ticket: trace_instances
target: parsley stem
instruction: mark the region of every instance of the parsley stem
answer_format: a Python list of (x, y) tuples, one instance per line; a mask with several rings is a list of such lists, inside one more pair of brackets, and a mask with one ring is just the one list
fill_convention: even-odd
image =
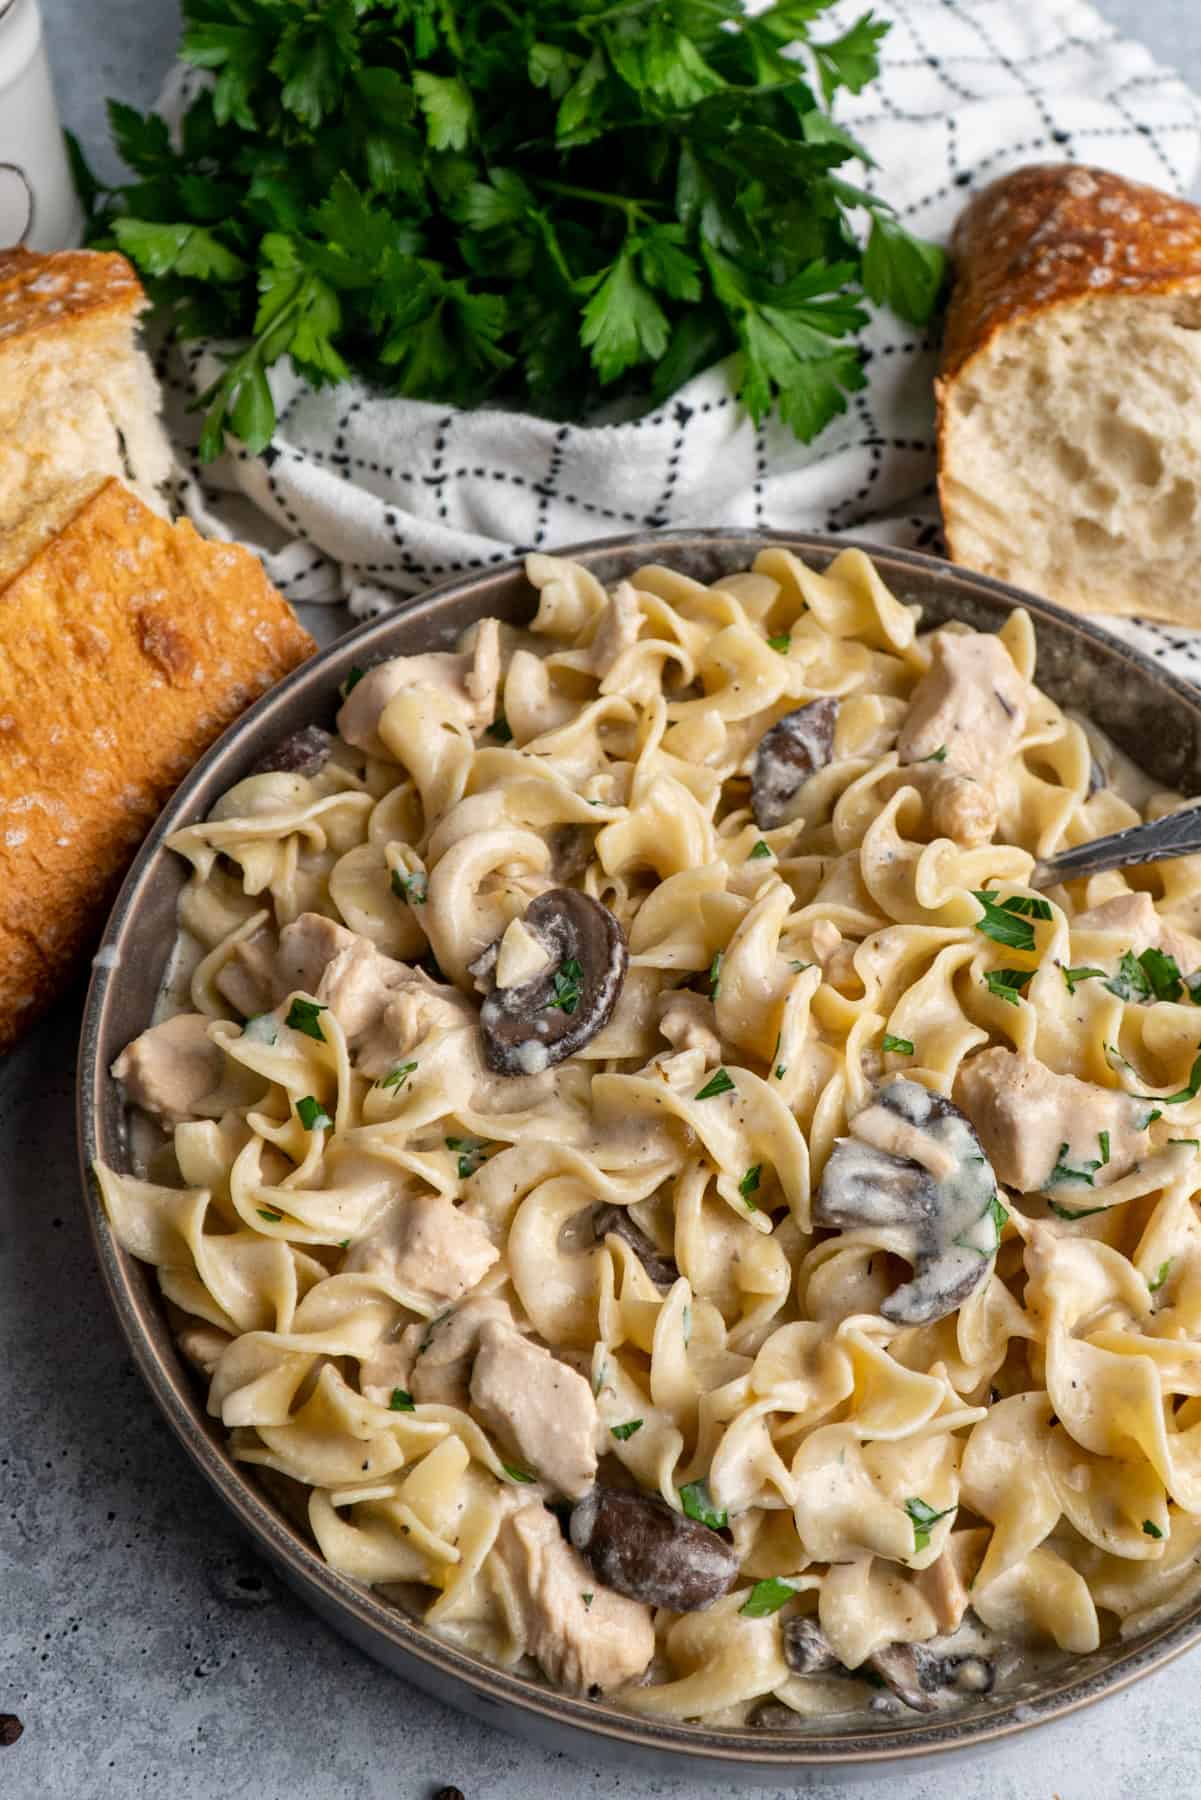
[(665, 203), (653, 200), (640, 200), (607, 193), (543, 177), (538, 183), (539, 187), (565, 197), (574, 198), (617, 209), (624, 213), (630, 226), (642, 221), (649, 221), (648, 209), (662, 211)]

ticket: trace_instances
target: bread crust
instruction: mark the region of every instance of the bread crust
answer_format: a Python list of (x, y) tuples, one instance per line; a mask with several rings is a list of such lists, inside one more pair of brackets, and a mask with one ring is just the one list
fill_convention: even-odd
[(186, 521), (172, 527), (114, 478), (78, 490), (78, 506), (47, 535), (30, 522), (25, 560), (0, 581), (0, 1051), (10, 1047), (59, 991), (101, 926), (135, 848), (179, 781), (206, 748), (262, 692), (310, 655), (315, 647), (250, 552), (233, 544), (205, 542)]
[(1004, 176), (974, 196), (957, 221), (950, 244), (955, 281), (945, 326), (941, 373), (936, 382), (938, 479), (949, 550), (955, 559), (954, 512), (947, 493), (949, 410), (955, 388), (970, 364), (1006, 330), (1036, 316), (1108, 295), (1129, 296), (1201, 292), (1201, 207), (1103, 169), (1072, 164), (1029, 165)]
[(41, 254), (16, 247), (0, 251), (0, 358), (24, 340), (51, 335), (67, 335), (79, 321), (139, 314), (148, 300), (131, 264), (121, 254), (81, 251)]

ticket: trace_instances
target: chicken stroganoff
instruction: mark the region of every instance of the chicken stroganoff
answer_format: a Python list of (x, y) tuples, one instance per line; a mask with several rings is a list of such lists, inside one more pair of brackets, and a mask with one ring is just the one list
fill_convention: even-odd
[(188, 861), (175, 979), (160, 1015), (113, 1066), (131, 1105), (158, 1123), (130, 1174), (96, 1170), (116, 1237), (156, 1270), (182, 1353), (199, 1372), (236, 1458), (265, 1470), (333, 1568), (376, 1587), (471, 1653), (649, 1716), (768, 1728), (833, 1714), (933, 1712), (1023, 1681), (1036, 1661), (1137, 1632), (1201, 1592), (1201, 940), (1201, 858), (1034, 892), (1034, 859), (1180, 805), (1034, 687), (1035, 634), (1020, 610), (993, 636), (954, 623), (925, 635), (858, 550), (818, 574), (775, 547), (712, 587), (652, 565), (607, 592), (583, 566), (537, 554), (527, 564), (538, 607), (527, 629), (484, 619), (456, 647), (352, 670), (332, 734), (313, 726), (285, 743), (169, 846)]

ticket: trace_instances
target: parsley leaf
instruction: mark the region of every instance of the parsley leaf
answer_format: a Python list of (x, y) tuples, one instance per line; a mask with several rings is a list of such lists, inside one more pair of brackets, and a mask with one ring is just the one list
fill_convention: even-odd
[(1164, 1535), (1163, 1531), (1150, 1519), (1147, 1519), (1142, 1522), (1141, 1528), (1143, 1533), (1156, 1540), (1162, 1539)]
[(493, 1147), (488, 1141), (468, 1138), (445, 1137), (446, 1148), (458, 1153), (457, 1171), (460, 1180), (467, 1180), (480, 1168), (487, 1159)]
[(626, 1441), (635, 1435), (645, 1422), (641, 1419), (634, 1419), (610, 1428), (611, 1435), (618, 1441)]
[(739, 1614), (752, 1618), (760, 1618), (770, 1616), (779, 1610), (790, 1600), (796, 1596), (797, 1590), (793, 1585), (776, 1578), (758, 1580), (751, 1589), (739, 1610)]
[(1160, 1264), (1154, 1280), (1148, 1280), (1148, 1287), (1150, 1292), (1155, 1293), (1164, 1285), (1169, 1277), (1175, 1258), (1169, 1258)]
[(405, 899), (412, 906), (425, 905), (428, 895), (428, 876), (422, 871), (407, 873), (394, 868), (391, 875), (391, 890), (398, 898)]
[(411, 1395), (404, 1389), (397, 1387), (392, 1390), (388, 1404), (390, 1410), (402, 1412), (414, 1412), (415, 1404)]
[(279, 1222), (283, 1217), (282, 1213), (271, 1209), (263, 1208), (257, 1208), (258, 1216), (269, 1222)]
[(789, 651), (791, 644), (791, 634), (786, 632), (769, 636), (767, 640), (768, 647), (781, 654), (785, 654)]
[(560, 1010), (570, 1017), (577, 1009), (582, 992), (583, 970), (577, 959), (571, 958), (563, 962), (553, 977), (554, 998), (547, 1002), (546, 1010)]
[(760, 839), (755, 844), (749, 854), (748, 860), (762, 859), (771, 857), (773, 853), (771, 849), (764, 840)]
[(749, 1209), (753, 1211), (758, 1209), (751, 1196), (759, 1189), (763, 1164), (755, 1164), (748, 1168), (739, 1182), (739, 1193), (746, 1202)]
[(1024, 951), (1034, 951), (1035, 937), (1033, 927), (1023, 915), (1027, 909), (1024, 896), (1014, 896), (1002, 903), (997, 903), (991, 890), (972, 890), (973, 896), (983, 909), (982, 916), (974, 925), (977, 930), (999, 944)]
[(333, 1122), (330, 1116), (314, 1096), (306, 1096), (296, 1101), (296, 1112), (304, 1128), (309, 1131), (331, 1128)]
[(883, 1052), (890, 1052), (910, 1056), (915, 1053), (915, 1046), (913, 1041), (886, 1033), (883, 1039)]
[(1016, 1006), (1018, 1002), (1018, 996), (1031, 980), (1034, 971), (1003, 968), (986, 972), (983, 979), (986, 987), (990, 993)]
[(1106, 973), (1104, 969), (1091, 966), (1079, 966), (1075, 967), (1064, 967), (1061, 971), (1069, 994), (1074, 994), (1076, 986), (1086, 980), (1098, 977), (1104, 977)]
[(721, 969), (724, 955), (721, 951), (716, 951), (712, 957), (708, 972), (709, 989), (711, 998), (716, 1000), (720, 992)]
[(947, 755), (947, 747), (943, 745), (927, 756), (918, 760), (922, 762), (933, 762), (942, 763), (946, 761)]
[(1125, 952), (1120, 959), (1117, 974), (1103, 985), (1122, 1001), (1141, 1003), (1179, 1000), (1186, 989), (1176, 958), (1153, 947), (1149, 947), (1136, 957), (1132, 951)]
[(375, 1085), (386, 1090), (398, 1090), (403, 1086), (407, 1079), (418, 1067), (417, 1062), (413, 1061), (395, 1066), (385, 1077), (379, 1079)]
[(896, 219), (878, 210), (874, 215), (863, 263), (863, 286), (871, 299), (890, 307), (902, 318), (915, 323), (930, 316), (946, 275), (946, 256), (940, 247), (906, 233)]
[(719, 1096), (735, 1089), (735, 1084), (725, 1068), (719, 1067), (693, 1098), (697, 1101)]
[(940, 1520), (957, 1511), (956, 1505), (937, 1511), (919, 1497), (911, 1497), (905, 1501), (904, 1509), (913, 1524), (915, 1554), (929, 1546), (932, 1527)]
[(679, 1489), (680, 1504), (686, 1516), (703, 1524), (716, 1531), (723, 1529), (728, 1525), (727, 1511), (715, 1507), (705, 1481), (701, 1479), (687, 1484)]
[(285, 1021), (287, 1026), (319, 1042), (326, 1041), (319, 1022), (319, 1015), (328, 1008), (323, 1004), (297, 998), (293, 1000)]
[(1064, 1162), (1064, 1158), (1069, 1149), (1069, 1144), (1065, 1141), (1059, 1147), (1056, 1162), (1047, 1180), (1047, 1187), (1053, 1187), (1069, 1183), (1082, 1183), (1091, 1187), (1095, 1185), (1093, 1177), (1096, 1170), (1102, 1166), (1102, 1159), (1089, 1161), (1078, 1167), (1074, 1167)]
[(502, 1461), (501, 1467), (513, 1482), (521, 1484), (530, 1484), (536, 1482), (537, 1476), (519, 1466)]

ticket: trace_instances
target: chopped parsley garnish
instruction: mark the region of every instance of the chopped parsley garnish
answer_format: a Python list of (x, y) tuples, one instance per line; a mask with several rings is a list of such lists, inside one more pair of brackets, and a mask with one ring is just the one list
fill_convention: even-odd
[(503, 1461), (501, 1467), (513, 1482), (524, 1484), (534, 1483), (537, 1479), (535, 1475), (517, 1465), (513, 1465)]
[(487, 728), (487, 735), (493, 738), (500, 743), (512, 742), (513, 734), (505, 716), (502, 711)]
[(1044, 922), (1052, 920), (1053, 913), (1049, 902), (1039, 896), (1029, 895), (1015, 895), (1003, 903), (1003, 909), (1017, 915), (1025, 916)]
[[(996, 1234), (995, 1242), (987, 1249), (983, 1249), (969, 1240), (965, 1235), (953, 1239), (956, 1245), (984, 1257), (995, 1255), (1000, 1246), (1003, 1228), (1010, 1215), (995, 1193), (985, 1213), (981, 1215), (981, 1221), (985, 1216), (992, 1220)], [(977, 1162), (984, 1162), (983, 1156), (970, 1159)]]
[(768, 646), (778, 653), (785, 654), (789, 651), (791, 642), (791, 634), (787, 632), (771, 635), (767, 639)]
[(1048, 1200), (1048, 1209), (1058, 1217), (1068, 1222), (1072, 1222), (1094, 1216), (1106, 1210), (1106, 1207), (1097, 1207), (1073, 1209), (1063, 1206), (1052, 1200)]
[(399, 1089), (411, 1074), (416, 1071), (418, 1064), (415, 1060), (404, 1064), (398, 1065), (375, 1084), (382, 1089)]
[(796, 959), (792, 959), (789, 964), (790, 968), (794, 972), (802, 972), (815, 965), (812, 961), (803, 961)]
[(1015, 1006), (1018, 1006), (1018, 996), (1030, 982), (1035, 971), (1003, 968), (986, 972), (983, 979), (986, 987), (990, 993)]
[(1138, 1128), (1140, 1130), (1146, 1130), (1155, 1122), (1162, 1118), (1163, 1114), (1161, 1109), (1153, 1109)]
[[(1162, 1116), (1162, 1108), (1166, 1106), (1185, 1103), (1196, 1097), (1201, 1087), (1201, 1054), (1198, 1054), (1191, 1067), (1187, 1086), (1174, 1094), (1165, 1096), (1137, 1095), (1132, 1097), (1154, 1101), (1156, 1109), (1148, 1117), (1141, 1129), (1145, 1129), (1158, 1118)], [(1118, 1056), (1119, 1061), (1125, 1060)]]
[(399, 898), (407, 900), (410, 905), (425, 905), (428, 894), (428, 877), (422, 870), (406, 874), (400, 869), (393, 869), (391, 877), (392, 892)]
[(943, 745), (927, 756), (916, 760), (923, 762), (933, 762), (942, 763), (946, 761), (947, 755), (947, 747)]
[(1110, 1160), (1110, 1134), (1106, 1131), (1102, 1131), (1097, 1134), (1100, 1151), (1100, 1166), (1106, 1166)]
[(347, 697), (364, 677), (367, 671), (358, 665), (353, 665), (350, 670), (342, 687), (343, 697)]
[(1168, 1144), (1179, 1144), (1191, 1146), (1195, 1148), (1201, 1149), (1201, 1140), (1194, 1138), (1173, 1137), (1168, 1139)]
[(777, 1064), (774, 1069), (774, 1078), (778, 1080), (782, 1080), (786, 1073), (787, 1065), (783, 1064)]
[(1120, 959), (1117, 974), (1103, 984), (1109, 991), (1125, 1002), (1147, 1003), (1179, 1000), (1184, 992), (1184, 983), (1175, 958), (1154, 947), (1149, 947), (1137, 956), (1131, 951), (1126, 951)]
[(751, 1211), (757, 1210), (755, 1203), (750, 1196), (759, 1189), (762, 1167), (760, 1163), (748, 1168), (739, 1183), (739, 1192)]
[(582, 966), (575, 958), (569, 958), (555, 972), (553, 978), (554, 998), (547, 1002), (546, 1010), (558, 1009), (570, 1016), (576, 1011), (581, 997), (583, 974)]
[[(1001, 903), (996, 903), (991, 890), (972, 890), (973, 896), (983, 909), (983, 916), (975, 922), (975, 928), (1000, 945), (1025, 951), (1034, 951), (1035, 937), (1033, 927), (1023, 915), (1028, 913), (1035, 918), (1048, 918), (1052, 915), (1045, 902), (1037, 902), (1022, 896), (1014, 896)], [(1045, 913), (1032, 910), (1039, 905), (1046, 907)]]
[(581, 1591), (581, 1599), (584, 1605), (586, 1612), (590, 1610), (594, 1600), (594, 1592), (588, 1591)]
[(265, 1012), (247, 1018), (243, 1027), (243, 1034), (253, 1042), (258, 1042), (270, 1046), (275, 1045), (278, 1039), (278, 1022), (273, 1013)]
[(1073, 1182), (1079, 1182), (1091, 1187), (1095, 1185), (1093, 1177), (1096, 1170), (1103, 1166), (1100, 1159), (1085, 1162), (1081, 1167), (1075, 1167), (1064, 1162), (1064, 1157), (1069, 1149), (1069, 1143), (1065, 1141), (1060, 1145), (1056, 1162), (1048, 1178), (1046, 1186), (1053, 1187)]
[(329, 1128), (333, 1122), (318, 1100), (312, 1096), (306, 1096), (296, 1101), (296, 1112), (304, 1128), (309, 1131)]
[(641, 1428), (644, 1422), (640, 1417), (615, 1426), (610, 1427), (610, 1433), (617, 1441), (626, 1441), (633, 1437)]
[(773, 853), (771, 849), (764, 840), (760, 839), (755, 844), (749, 854), (748, 860), (770, 858)]
[(775, 1577), (756, 1581), (739, 1610), (739, 1614), (752, 1618), (761, 1618), (773, 1615), (797, 1594), (797, 1589), (790, 1584)]
[(399, 1387), (392, 1390), (388, 1404), (389, 1410), (401, 1412), (414, 1412), (415, 1404), (410, 1393)]
[(1164, 1534), (1160, 1528), (1152, 1521), (1148, 1519), (1142, 1522), (1141, 1528), (1144, 1534), (1156, 1540), (1162, 1539)]
[(487, 1159), (492, 1147), (489, 1141), (469, 1138), (447, 1137), (445, 1143), (447, 1148), (458, 1153), (458, 1176), (460, 1180), (467, 1180), (480, 1168)]
[(265, 1208), (258, 1208), (257, 1211), (260, 1217), (269, 1222), (280, 1222), (283, 1216), (281, 1212)]
[(701, 1479), (679, 1488), (679, 1495), (682, 1508), (686, 1516), (716, 1531), (726, 1528), (728, 1522), (727, 1511), (715, 1507), (705, 1481)]
[(883, 1040), (883, 1051), (910, 1056), (915, 1053), (915, 1046), (912, 1040), (886, 1033)]
[(997, 1230), (997, 1237), (999, 1245), (1004, 1225), (1008, 1222), (1010, 1215), (1008, 1210), (995, 1194), (990, 1203), (988, 1210)]
[(319, 1015), (328, 1008), (323, 1004), (297, 998), (292, 1003), (285, 1021), (287, 1026), (319, 1042), (326, 1042), (319, 1020)]
[(1069, 994), (1074, 994), (1076, 986), (1086, 980), (1105, 976), (1106, 972), (1102, 967), (1083, 966), (1065, 967), (1061, 971)]
[(914, 1528), (914, 1551), (919, 1552), (929, 1546), (932, 1527), (941, 1519), (957, 1511), (955, 1504), (942, 1510), (936, 1510), (919, 1497), (911, 1497), (906, 1500), (904, 1509)]
[(724, 1067), (719, 1067), (710, 1078), (696, 1094), (693, 1098), (698, 1101), (718, 1096), (734, 1090), (735, 1084), (727, 1071)]
[(343, 1250), (345, 1250), (349, 1248), (351, 1240), (348, 1238), (340, 1241), (338, 1247)]
[(1154, 1280), (1148, 1280), (1148, 1288), (1151, 1293), (1157, 1292), (1165, 1283), (1169, 1277), (1175, 1258), (1168, 1258), (1159, 1266)]
[(719, 951), (714, 953), (713, 957), (709, 966), (708, 977), (711, 998), (716, 999), (720, 992), (721, 969), (723, 961), (723, 953)]

